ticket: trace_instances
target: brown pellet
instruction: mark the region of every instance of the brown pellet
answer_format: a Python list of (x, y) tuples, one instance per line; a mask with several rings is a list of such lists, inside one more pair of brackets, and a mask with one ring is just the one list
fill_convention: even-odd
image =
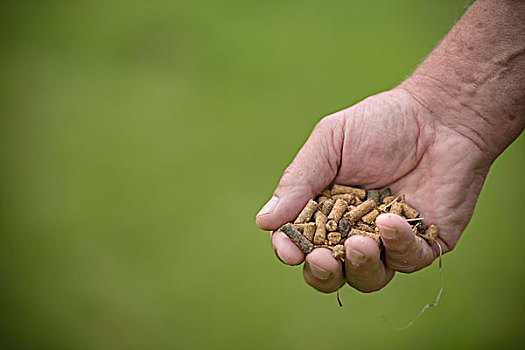
[(405, 202), (405, 198), (403, 194), (402, 196), (388, 196), (383, 199), (383, 203), (388, 205), (389, 204), (394, 201), (396, 202), (403, 203)]
[(378, 205), (380, 204), (379, 200), (380, 196), (380, 191), (378, 190), (368, 190), (367, 193), (367, 199), (373, 199), (377, 206)]
[(390, 213), (398, 215), (403, 217), (403, 212), (404, 206), (403, 208), (403, 203), (397, 202), (396, 202), (392, 204), (390, 209)]
[(284, 224), (279, 230), (286, 234), (304, 253), (308, 253), (312, 251), (313, 247), (313, 244), (306, 239), (303, 235), (290, 224)]
[(340, 244), (333, 247), (333, 251), (332, 255), (335, 259), (339, 259), (343, 258), (345, 254), (344, 250), (344, 246)]
[(351, 194), (359, 198), (360, 199), (364, 199), (366, 195), (366, 190), (362, 189), (355, 188), (347, 186), (340, 185), (334, 184), (331, 190), (331, 194), (333, 195), (340, 194)]
[(356, 196), (349, 194), (338, 194), (331, 197), (335, 200), (342, 199), (346, 201), (348, 205), (354, 205), (359, 204), (362, 202)]
[(338, 232), (330, 232), (327, 237), (328, 237), (328, 239), (329, 243), (333, 245), (338, 244), (341, 240), (341, 234)]
[(376, 231), (371, 227), (369, 225), (360, 223), (360, 224), (357, 225), (357, 227), (359, 230), (368, 231), (366, 232), (376, 233)]
[(385, 204), (389, 204), (397, 198), (397, 196), (391, 196), (393, 195), (384, 197), (382, 202)]
[(315, 221), (316, 226), (316, 230), (314, 236), (314, 241), (313, 239), (314, 244), (324, 244), (324, 243), (326, 239), (326, 228), (325, 226), (327, 222), (327, 218), (326, 215), (319, 211), (318, 211), (316, 215), (316, 223)]
[(320, 207), (320, 209), (325, 215), (329, 215), (329, 214), (333, 207), (335, 203), (335, 200), (333, 199), (328, 199), (324, 201), (323, 201)]
[(356, 229), (352, 229), (349, 234), (349, 237), (355, 235), (360, 235), (368, 237), (372, 239), (380, 246), (381, 243), (380, 236), (379, 234)]
[(308, 241), (313, 242), (313, 240), (316, 228), (316, 224), (312, 222), (309, 223), (305, 225), (307, 226), (304, 228), (303, 235)]
[(337, 199), (329, 215), (328, 216), (329, 219), (333, 219), (337, 222), (339, 221), (346, 210), (348, 206), (347, 202), (342, 199)]
[(305, 223), (302, 223), (304, 224), (292, 224), (293, 227), (297, 230), (301, 232), (304, 232), (305, 227), (309, 224)]
[(351, 224), (347, 221), (343, 219), (339, 221), (338, 228), (338, 232), (340, 232), (342, 236), (342, 238), (346, 238), (348, 236), (348, 232), (349, 232), (351, 228)]
[(418, 218), (419, 216), (419, 212), (406, 203), (402, 203), (403, 209), (403, 213), (406, 218), (411, 219)]
[(414, 227), (416, 227), (417, 231), (420, 235), (425, 233), (425, 232), (427, 228), (422, 222), (418, 222)]
[(439, 228), (438, 227), (434, 225), (430, 225), (425, 232), (425, 234), (421, 236), (426, 239), (430, 245), (434, 245), (433, 244), (438, 236), (439, 232)]
[(346, 220), (352, 224), (371, 211), (375, 208), (375, 202), (371, 199), (369, 199), (357, 206), (347, 213), (345, 215), (345, 220)]
[(318, 203), (313, 200), (309, 200), (308, 202), (301, 212), (297, 218), (294, 223), (297, 224), (303, 223), (307, 223), (317, 209), (318, 207)]
[(330, 198), (325, 196), (321, 196), (317, 199), (317, 203), (320, 205), (325, 202), (325, 201), (330, 199)]
[(335, 220), (331, 219), (332, 220), (328, 220), (328, 221), (325, 226), (326, 226), (326, 230), (331, 232), (336, 231), (338, 227), (338, 223)]
[(363, 222), (370, 224), (374, 224), (376, 219), (379, 214), (379, 210), (375, 209), (370, 212), (362, 217)]
[(384, 203), (384, 198), (392, 195), (391, 190), (389, 187), (388, 187), (381, 191), (379, 202), (380, 203)]

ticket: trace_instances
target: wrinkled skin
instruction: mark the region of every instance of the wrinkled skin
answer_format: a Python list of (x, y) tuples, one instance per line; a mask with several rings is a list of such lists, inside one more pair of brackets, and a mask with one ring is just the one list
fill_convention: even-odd
[[(493, 159), (480, 149), (468, 136), (443, 123), (427, 109), (408, 90), (398, 88), (368, 98), (349, 108), (329, 116), (320, 121), (290, 166), (286, 169), (274, 194), (276, 198), (260, 212), (256, 219), (257, 226), (265, 230), (276, 230), (284, 223), (293, 221), (307, 201), (332, 183), (351, 185), (371, 189), (391, 188), (394, 194), (406, 194), (406, 201), (419, 210), (426, 224), (437, 224), (440, 229), (438, 241), (445, 253), (452, 250), (470, 219), (483, 183)], [(405, 219), (393, 214), (381, 214), (376, 221), (385, 249), (384, 261), (380, 257), (380, 251), (374, 241), (367, 237), (353, 236), (345, 241), (345, 268), (331, 256), (331, 251), (325, 248), (317, 248), (306, 256), (280, 231), (273, 232), (271, 240), (276, 255), (285, 264), (298, 265), (304, 262), (303, 273), (306, 282), (321, 292), (334, 292), (346, 283), (363, 292), (378, 291), (391, 280), (395, 272), (412, 272), (429, 265), (440, 253), (436, 243), (432, 246), (416, 237)]]

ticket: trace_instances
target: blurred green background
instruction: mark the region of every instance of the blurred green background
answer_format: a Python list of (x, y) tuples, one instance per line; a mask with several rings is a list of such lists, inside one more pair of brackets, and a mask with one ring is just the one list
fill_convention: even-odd
[(497, 160), (490, 173), (471, 222), (454, 252), (445, 256), (445, 290), (440, 306), (429, 311), (410, 330), (395, 332), (380, 320), (383, 314), (396, 325), (406, 324), (435, 295), (440, 285), (436, 265), (411, 275), (399, 275), (379, 293), (361, 294), (346, 286), (340, 293), (345, 307), (339, 308), (334, 295), (320, 294), (303, 283), (300, 269), (284, 266), (274, 258), (267, 234), (254, 227), (254, 215), (270, 196), (280, 175), (305, 140), (316, 121), (367, 96), (394, 86), (414, 69), (465, 11), (466, 1), (223, 1), (2, 1), (0, 7), (1, 48), (0, 63), (0, 232), (0, 347), (8, 349), (156, 349), (172, 348), (249, 349), (391, 348), (497, 348), (523, 345), (525, 293), (521, 241), (525, 232), (518, 218), (523, 216), (525, 140), (521, 137)]

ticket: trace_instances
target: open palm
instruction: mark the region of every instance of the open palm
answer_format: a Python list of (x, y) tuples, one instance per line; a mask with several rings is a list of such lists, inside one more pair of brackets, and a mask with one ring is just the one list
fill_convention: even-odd
[[(283, 175), (272, 199), (258, 215), (256, 221), (259, 227), (266, 230), (275, 230), (283, 224), (294, 219), (307, 201), (332, 183), (351, 185), (371, 189), (390, 187), (395, 194), (406, 194), (406, 200), (420, 211), (427, 224), (437, 224), (440, 229), (438, 241), (446, 252), (452, 249), (469, 221), (491, 161), (472, 141), (455, 128), (443, 124), (411, 94), (400, 87), (368, 98), (352, 107), (329, 116), (320, 121), (307, 141)], [(306, 256), (282, 233), (277, 231), (272, 234), (272, 244), (279, 259), (287, 264), (297, 265), (306, 260), (303, 270), (305, 281), (322, 292), (334, 292), (346, 282), (359, 290), (367, 292), (380, 289), (390, 281), (396, 271), (411, 272), (429, 265), (436, 257), (439, 251), (437, 244), (431, 246), (417, 238), (406, 221), (397, 215), (383, 213), (376, 221), (385, 249), (384, 259), (380, 259), (380, 252), (375, 242), (368, 237), (352, 236), (345, 241), (345, 270), (339, 261), (335, 260), (328, 249), (319, 247)]]

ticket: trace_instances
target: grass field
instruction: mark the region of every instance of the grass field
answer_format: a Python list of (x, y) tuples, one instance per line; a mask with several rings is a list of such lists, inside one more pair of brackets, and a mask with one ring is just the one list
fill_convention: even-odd
[(340, 293), (345, 307), (339, 308), (334, 295), (319, 294), (303, 282), (300, 269), (282, 265), (273, 256), (268, 234), (255, 228), (254, 215), (270, 196), (281, 174), (320, 118), (397, 84), (419, 64), (466, 9), (466, 1), (210, 1), (93, 1), (3, 1), (0, 5), (0, 179), (0, 349), (247, 349), (402, 348), (406, 349), (507, 348), (523, 346), (525, 278), (520, 242), (525, 231), (519, 221), (524, 209), (525, 140), (521, 137), (496, 161), (488, 177), (471, 222), (453, 253), (445, 255), (445, 290), (439, 307), (429, 310), (410, 330), (394, 332), (381, 320), (381, 314), (399, 326), (409, 321), (424, 304), (433, 300), (439, 287), (437, 264), (411, 275), (398, 274), (386, 288), (374, 294), (362, 294), (346, 287)]

